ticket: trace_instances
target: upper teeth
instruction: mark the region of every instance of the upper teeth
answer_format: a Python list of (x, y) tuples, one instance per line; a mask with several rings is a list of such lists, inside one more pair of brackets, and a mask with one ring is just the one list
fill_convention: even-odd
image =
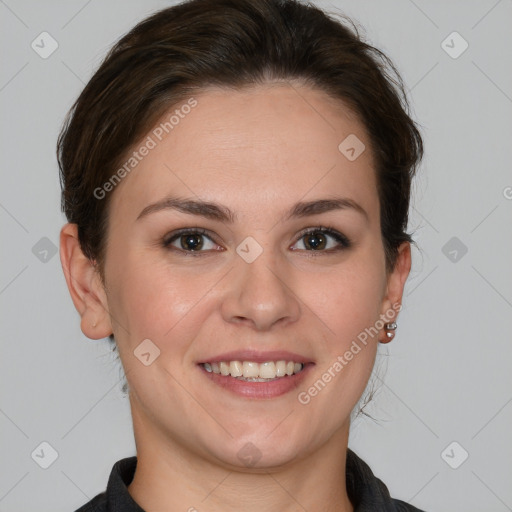
[(282, 377), (300, 372), (303, 368), (303, 364), (290, 361), (282, 361), (260, 363), (248, 361), (235, 361), (206, 363), (202, 364), (207, 371), (226, 376), (230, 375), (233, 377), (255, 378), (272, 379), (278, 377)]

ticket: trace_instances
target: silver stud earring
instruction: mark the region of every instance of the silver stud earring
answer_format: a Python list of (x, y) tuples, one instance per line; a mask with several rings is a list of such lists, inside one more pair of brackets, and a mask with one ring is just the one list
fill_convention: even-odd
[(397, 328), (397, 323), (395, 322), (391, 322), (386, 324), (385, 323), (386, 336), (387, 340), (382, 342), (382, 343), (386, 343), (391, 341), (394, 337), (395, 336), (395, 332), (394, 332)]

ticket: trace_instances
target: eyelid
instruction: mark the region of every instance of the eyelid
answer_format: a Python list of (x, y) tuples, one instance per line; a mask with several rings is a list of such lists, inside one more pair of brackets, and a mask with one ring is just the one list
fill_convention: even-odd
[(184, 234), (195, 233), (201, 234), (203, 235), (210, 236), (210, 232), (207, 229), (199, 227), (189, 227), (177, 229), (171, 232), (164, 236), (164, 241), (169, 241), (175, 238)]
[(311, 253), (329, 253), (334, 252), (338, 250), (347, 249), (352, 247), (352, 241), (345, 235), (333, 227), (325, 225), (319, 225), (312, 227), (306, 228), (299, 233), (297, 240), (294, 244), (298, 242), (301, 238), (308, 234), (312, 233), (319, 232), (323, 233), (334, 238), (339, 245), (338, 247), (325, 250), (321, 251), (305, 251)]
[[(191, 227), (189, 228), (184, 228), (178, 229), (164, 236), (162, 243), (165, 249), (169, 249), (171, 247), (171, 243), (173, 242), (181, 236), (189, 234), (198, 234), (204, 236), (209, 239), (215, 244), (221, 246), (221, 245), (216, 239), (214, 235), (208, 230), (203, 228), (197, 227)], [(196, 256), (202, 253), (207, 253), (211, 251), (185, 251), (185, 250), (173, 247), (177, 251), (184, 253), (188, 255)]]
[[(345, 249), (352, 247), (352, 242), (347, 236), (341, 233), (335, 228), (325, 225), (319, 225), (306, 228), (300, 231), (293, 245), (300, 241), (304, 236), (313, 233), (320, 232), (331, 237), (338, 243), (337, 247), (319, 251), (301, 249), (301, 251), (315, 254), (330, 253)], [(188, 234), (198, 234), (204, 236), (209, 239), (215, 244), (222, 247), (222, 245), (216, 240), (216, 236), (206, 229), (198, 227), (190, 227), (176, 230), (164, 237), (163, 242), (163, 246), (168, 249), (172, 243), (181, 236)], [(179, 252), (194, 256), (198, 256), (202, 253), (210, 253), (212, 250), (187, 251), (177, 248), (172, 248)], [(295, 251), (300, 249), (291, 249)]]

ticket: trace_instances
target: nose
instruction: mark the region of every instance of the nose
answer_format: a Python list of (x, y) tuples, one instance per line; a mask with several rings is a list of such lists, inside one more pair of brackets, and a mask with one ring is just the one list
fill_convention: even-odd
[(240, 258), (235, 264), (235, 268), (229, 275), (229, 283), (221, 306), (223, 319), (228, 323), (245, 324), (258, 331), (268, 330), (279, 324), (283, 326), (297, 321), (301, 311), (299, 298), (294, 294), (290, 272), (280, 271), (277, 264), (266, 249), (253, 263), (248, 263)]

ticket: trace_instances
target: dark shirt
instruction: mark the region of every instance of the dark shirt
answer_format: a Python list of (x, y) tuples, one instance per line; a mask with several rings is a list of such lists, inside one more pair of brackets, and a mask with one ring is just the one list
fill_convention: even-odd
[[(352, 451), (348, 450), (347, 454), (346, 475), (347, 493), (354, 506), (354, 512), (422, 512), (422, 511), (402, 501), (391, 498), (387, 488), (384, 483), (374, 476), (369, 466)], [(126, 489), (133, 479), (137, 462), (137, 457), (129, 457), (116, 462), (111, 472), (106, 491), (98, 495), (75, 512), (145, 512), (134, 500)]]

